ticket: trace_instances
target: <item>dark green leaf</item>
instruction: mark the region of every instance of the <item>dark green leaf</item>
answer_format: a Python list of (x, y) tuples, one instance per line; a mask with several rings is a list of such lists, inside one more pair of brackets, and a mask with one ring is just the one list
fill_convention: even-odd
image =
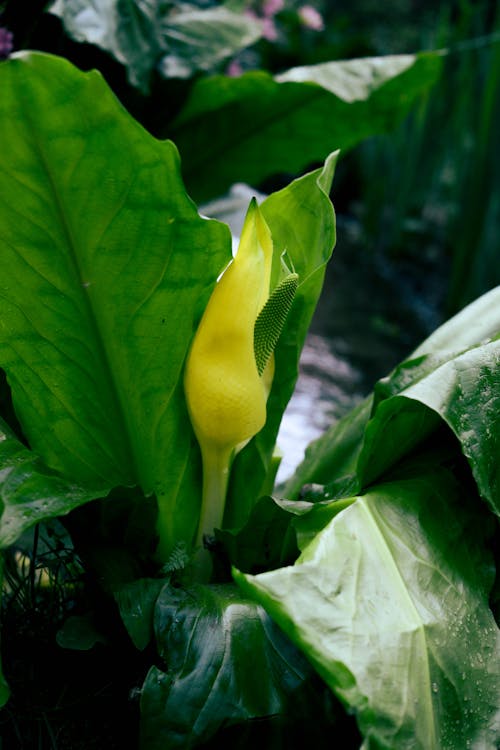
[(442, 471), (415, 479), (377, 486), (340, 513), (308, 545), (294, 566), (255, 576), (235, 575), (243, 590), (257, 599), (308, 657), (333, 690), (356, 714), (366, 741), (365, 747), (393, 750), (453, 750), (470, 747), (494, 749), (500, 740), (500, 634), (487, 601), (495, 574), (488, 548), (489, 526), (481, 506), (473, 506), (450, 475)]
[(160, 579), (140, 579), (124, 585), (114, 591), (114, 596), (119, 608), (122, 620), (136, 648), (143, 651), (153, 638), (153, 621), (155, 604), (161, 589), (165, 586), (165, 581)]
[(193, 747), (202, 740), (206, 741), (221, 727), (258, 718), (279, 716), (285, 712), (293, 697), (295, 710), (304, 716), (311, 704), (300, 700), (300, 689), (312, 670), (307, 662), (259, 606), (243, 597), (234, 585), (216, 586), (194, 586), (188, 589), (176, 589), (166, 585), (157, 600), (155, 615), (155, 628), (158, 650), (167, 665), (165, 672), (155, 666), (150, 670), (142, 690), (141, 707), (142, 722), (141, 745), (145, 750), (158, 750)]
[(351, 486), (350, 492), (347, 488), (343, 495), (355, 493), (359, 488), (356, 473), (356, 468), (366, 427), (372, 411), (373, 397), (371, 396), (364, 400), (349, 413), (336, 423), (323, 435), (307, 447), (304, 459), (294, 474), (286, 483), (282, 491), (283, 496), (292, 500), (298, 499), (302, 486), (310, 483), (325, 484), (333, 482), (336, 478), (347, 478)]
[(290, 528), (291, 516), (272, 498), (268, 496), (260, 498), (252, 509), (248, 521), (242, 529), (234, 531), (230, 530), (216, 530), (216, 540), (221, 544), (228, 561), (242, 571), (255, 573), (276, 568), (285, 565), (296, 558), (298, 554), (294, 534)]
[(92, 615), (87, 615), (83, 616), (69, 616), (56, 635), (56, 641), (61, 648), (82, 651), (87, 651), (91, 649), (98, 643), (105, 643), (105, 637), (95, 627)]
[(193, 87), (186, 105), (168, 132), (179, 147), (183, 163), (183, 174), (191, 193), (201, 202), (222, 194), (237, 180), (256, 186), (265, 178), (278, 173), (298, 174), (312, 163), (323, 161), (328, 153), (337, 148), (346, 150), (368, 136), (389, 131), (406, 115), (417, 96), (431, 87), (440, 74), (442, 61), (440, 53), (416, 54), (331, 62), (305, 68), (295, 68), (275, 77), (263, 72), (250, 72), (238, 78), (218, 76), (197, 81)]
[(21, 53), (0, 64), (0, 140), (5, 146), (0, 167), (0, 263), (5, 272), (0, 283), (0, 365), (6, 370), (17, 414), (31, 446), (49, 466), (75, 480), (109, 487), (139, 484), (146, 494), (157, 492), (169, 537), (163, 543), (168, 547), (183, 539), (189, 545), (196, 527), (199, 502), (198, 454), (183, 396), (182, 367), (197, 321), (220, 271), (230, 256), (230, 235), (227, 226), (202, 219), (185, 192), (179, 173), (178, 153), (172, 143), (154, 140), (123, 110), (98, 73), (82, 73), (62, 59), (35, 53)]
[(105, 494), (104, 489), (94, 488), (86, 488), (73, 483), (49, 470), (43, 463), (38, 456), (21, 444), (4, 423), (0, 421), (0, 548), (8, 546), (16, 541), (22, 533), (41, 520), (66, 514), (78, 507)]
[[(10, 690), (3, 673), (2, 665), (0, 659), (0, 709), (4, 706), (8, 700), (10, 696)], [(0, 552), (0, 602), (2, 597), (3, 587), (3, 556)]]

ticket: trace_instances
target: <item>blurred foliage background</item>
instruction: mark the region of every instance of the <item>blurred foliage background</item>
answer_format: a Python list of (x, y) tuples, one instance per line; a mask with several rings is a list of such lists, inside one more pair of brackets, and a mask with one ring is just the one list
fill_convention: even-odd
[[(99, 68), (126, 108), (151, 132), (159, 137), (171, 136), (171, 127), (198, 79), (216, 74), (234, 78), (251, 69), (277, 74), (295, 66), (313, 65), (329, 61), (447, 49), (439, 81), (419, 95), (408, 116), (389, 133), (370, 137), (343, 154), (335, 184), (335, 206), (354, 232), (364, 257), (371, 256), (383, 265), (387, 274), (397, 273), (402, 280), (417, 266), (416, 294), (430, 295), (444, 319), (500, 281), (500, 255), (497, 240), (500, 208), (500, 95), (500, 9), (496, 0), (388, 0), (383, 4), (370, 0), (230, 0), (224, 4), (208, 0), (174, 3), (163, 0), (29, 0), (0, 1), (0, 26), (12, 33), (14, 49), (38, 49), (62, 55), (83, 69)], [(252, 186), (266, 193), (289, 180), (290, 174), (277, 174)], [(196, 24), (200, 13), (213, 14), (208, 34)]]

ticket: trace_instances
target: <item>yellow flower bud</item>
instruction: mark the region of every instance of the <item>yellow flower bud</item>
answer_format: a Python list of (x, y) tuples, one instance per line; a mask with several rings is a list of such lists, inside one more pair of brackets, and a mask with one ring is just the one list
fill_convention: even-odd
[(299, 278), (282, 264), (287, 275), (270, 296), (271, 271), (273, 260), (273, 245), (270, 231), (254, 199), (247, 212), (237, 253), (218, 281), (210, 298), (192, 343), (185, 369), (184, 388), (191, 421), (201, 449), (203, 465), (203, 496), (196, 544), (199, 549), (195, 561), (195, 576), (208, 581), (211, 567), (210, 554), (202, 548), (204, 537), (222, 524), (230, 466), (235, 453), (263, 428), (266, 421), (266, 405), (274, 374), (273, 351), (291, 305)]
[(185, 390), (191, 421), (202, 450), (207, 442), (221, 450), (233, 452), (237, 446), (253, 437), (265, 424), (268, 389), (258, 371), (254, 349), (254, 328), (259, 313), (268, 299), (273, 252), (271, 235), (256, 203), (252, 200), (246, 217), (237, 254), (219, 280), (208, 303), (193, 342), (186, 366), (185, 379)]

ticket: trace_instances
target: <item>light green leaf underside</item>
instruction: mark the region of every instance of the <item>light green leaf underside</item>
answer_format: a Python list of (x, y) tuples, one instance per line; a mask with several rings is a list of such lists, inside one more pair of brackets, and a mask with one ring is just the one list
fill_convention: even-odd
[(200, 218), (181, 184), (177, 151), (171, 142), (160, 142), (150, 136), (124, 111), (97, 72), (84, 74), (62, 59), (35, 53), (21, 53), (0, 65), (0, 141), (5, 145), (0, 168), (0, 263), (3, 270), (0, 285), (0, 366), (6, 370), (16, 410), (30, 444), (49, 466), (75, 481), (109, 486), (139, 484), (147, 494), (155, 491), (170, 503), (173, 535), (189, 540), (195, 526), (198, 501), (197, 453), (183, 398), (181, 371), (199, 312), (206, 302), (217, 275), (230, 256), (229, 228)]
[(255, 597), (310, 659), (327, 683), (356, 714), (368, 747), (383, 747), (392, 750), (455, 750), (459, 747), (494, 748), (500, 739), (500, 634), (487, 602), (494, 574), (484, 537), (488, 526), (483, 515), (473, 512), (453, 480), (442, 472), (422, 478), (382, 485), (357, 500), (333, 519), (304, 551), (294, 566), (252, 577), (235, 574), (243, 590)]
[(182, 9), (159, 0), (56, 0), (49, 10), (61, 18), (69, 36), (78, 41), (94, 44), (112, 55), (119, 62), (125, 65), (130, 82), (147, 93), (153, 71), (157, 69), (166, 77), (184, 78), (192, 75), (197, 71), (214, 70), (219, 63), (259, 39), (261, 35), (261, 25), (252, 19), (223, 7), (215, 7), (202, 10), (186, 6)]

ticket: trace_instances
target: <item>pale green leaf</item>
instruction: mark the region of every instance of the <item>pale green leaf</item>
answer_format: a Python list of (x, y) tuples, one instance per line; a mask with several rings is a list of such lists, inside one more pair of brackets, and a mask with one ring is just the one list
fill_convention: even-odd
[(500, 634), (487, 601), (495, 573), (487, 546), (490, 529), (485, 515), (471, 506), (455, 481), (443, 471), (418, 478), (378, 486), (338, 514), (308, 545), (294, 566), (254, 576), (235, 574), (244, 591), (254, 596), (309, 658), (322, 677), (355, 714), (366, 741), (365, 747), (392, 750), (455, 750), (468, 747), (494, 749), (500, 740)]

